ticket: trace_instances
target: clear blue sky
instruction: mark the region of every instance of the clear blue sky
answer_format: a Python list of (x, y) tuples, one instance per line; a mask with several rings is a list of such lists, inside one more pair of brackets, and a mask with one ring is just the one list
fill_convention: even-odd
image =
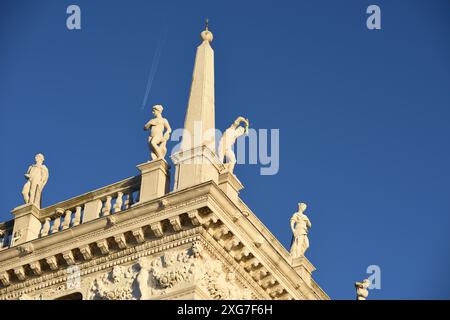
[[(315, 280), (333, 299), (354, 299), (353, 282), (364, 279), (367, 266), (375, 264), (382, 268), (382, 290), (371, 290), (371, 299), (415, 299), (450, 298), (450, 196), (450, 1), (365, 1), (361, 0), (243, 1), (44, 1), (2, 0), (0, 7), (0, 133), (2, 144), (0, 155), (0, 219), (10, 220), (10, 210), (22, 203), (20, 191), (24, 182), (23, 175), (37, 152), (44, 152), (51, 179), (43, 192), (45, 206), (137, 174), (136, 165), (149, 159), (143, 124), (150, 118), (150, 109), (141, 107), (155, 51), (163, 34), (167, 33), (149, 97), (148, 106), (158, 103), (165, 105), (165, 115), (175, 129), (183, 125), (195, 54), (205, 17), (209, 16), (216, 62), (216, 125), (223, 130), (239, 114), (249, 117), (253, 128), (280, 128), (280, 172), (274, 176), (260, 176), (258, 165), (240, 165), (234, 170), (245, 186), (241, 197), (286, 247), (290, 241), (289, 220), (299, 201), (308, 203), (308, 213), (313, 225), (310, 234), (311, 247), (306, 255), (316, 267)], [(371, 4), (380, 5), (382, 12), (382, 31), (369, 31), (366, 27), (366, 7)], [(71, 4), (80, 5), (82, 13), (82, 31), (69, 31), (66, 27), (66, 7)]]

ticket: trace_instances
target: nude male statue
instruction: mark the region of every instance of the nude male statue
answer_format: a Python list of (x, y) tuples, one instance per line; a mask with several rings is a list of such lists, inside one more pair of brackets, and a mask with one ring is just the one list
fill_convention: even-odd
[[(249, 121), (240, 115), (224, 133), (219, 143), (218, 150), (218, 155), (219, 159), (223, 164), (225, 157), (227, 161), (225, 167), (232, 173), (236, 163), (236, 158), (235, 154), (233, 150), (233, 146), (236, 142), (237, 138), (247, 133), (248, 133)], [(245, 127), (239, 126), (242, 121), (245, 125)]]
[[(148, 139), (148, 143), (151, 154), (152, 160), (163, 159), (167, 153), (167, 149), (166, 144), (170, 137), (172, 130), (169, 124), (168, 120), (162, 117), (163, 106), (159, 105), (155, 105), (152, 109), (152, 112), (155, 117), (146, 123), (144, 127), (145, 131), (150, 131)], [(166, 130), (164, 134), (164, 129)]]
[(28, 204), (32, 203), (33, 204), (40, 208), (41, 202), (41, 197), (42, 191), (46, 184), (48, 180), (49, 174), (48, 169), (43, 163), (45, 159), (43, 154), (40, 153), (35, 156), (36, 163), (30, 166), (29, 167), (25, 176), (27, 180), (22, 190), (22, 193), (25, 203)]
[(292, 258), (302, 257), (306, 251), (309, 247), (308, 231), (311, 227), (311, 223), (308, 217), (304, 213), (307, 207), (306, 203), (298, 203), (298, 212), (294, 213), (290, 220), (290, 224), (293, 235), (293, 240), (290, 251)]

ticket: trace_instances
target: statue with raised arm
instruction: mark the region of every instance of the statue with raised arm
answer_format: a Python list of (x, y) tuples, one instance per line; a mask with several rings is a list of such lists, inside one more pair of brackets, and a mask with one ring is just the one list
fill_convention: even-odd
[(290, 222), (291, 230), (293, 234), (293, 239), (290, 251), (292, 258), (296, 258), (304, 256), (305, 253), (309, 246), (308, 232), (311, 227), (311, 223), (308, 217), (304, 213), (307, 207), (306, 203), (299, 203), (297, 212), (292, 215)]
[[(226, 157), (227, 163), (226, 161), (225, 167), (232, 173), (234, 169), (236, 162), (236, 158), (235, 154), (233, 150), (233, 146), (235, 143), (237, 138), (243, 135), (248, 133), (249, 124), (249, 120), (241, 116), (240, 115), (224, 133), (219, 143), (218, 150), (218, 155), (219, 159), (223, 164)], [(242, 122), (246, 126), (239, 126)]]
[(154, 105), (152, 111), (154, 118), (147, 122), (144, 127), (144, 131), (150, 131), (148, 139), (148, 143), (151, 155), (152, 160), (163, 159), (167, 153), (167, 149), (166, 144), (170, 137), (172, 130), (169, 124), (168, 120), (162, 117), (163, 106), (159, 105)]
[(370, 283), (368, 279), (366, 279), (361, 282), (356, 282), (355, 285), (357, 297), (357, 300), (366, 300), (366, 299), (368, 296), (368, 289), (370, 285)]
[(26, 204), (33, 204), (39, 208), (40, 208), (41, 204), (41, 199), (42, 191), (46, 184), (48, 180), (49, 174), (47, 167), (43, 163), (45, 159), (43, 154), (40, 153), (35, 156), (36, 163), (30, 166), (29, 167), (25, 176), (27, 180), (22, 190), (23, 197)]

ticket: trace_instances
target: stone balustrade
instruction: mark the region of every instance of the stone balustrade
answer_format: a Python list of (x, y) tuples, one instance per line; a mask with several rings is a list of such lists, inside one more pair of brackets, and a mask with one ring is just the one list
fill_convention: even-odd
[(15, 208), (12, 212), (16, 219), (0, 224), (0, 250), (19, 245), (35, 239), (41, 238), (58, 233), (95, 219), (115, 214), (129, 209), (134, 204), (140, 200), (141, 176), (135, 176), (110, 185), (61, 202), (42, 209), (38, 208), (32, 204), (28, 204)]
[[(0, 223), (0, 250), (20, 245), (24, 243), (58, 233), (96, 219), (116, 214), (129, 209), (138, 202), (146, 202), (162, 196), (169, 192), (170, 177), (169, 166), (165, 160), (160, 159), (141, 164), (136, 167), (141, 171), (140, 175), (126, 179), (110, 185), (61, 202), (42, 209), (33, 204), (25, 204), (15, 208), (12, 212), (14, 219), (8, 222)], [(110, 217), (107, 222), (114, 223), (115, 217)]]
[(135, 203), (139, 201), (140, 177), (134, 177), (100, 189), (96, 190), (80, 196), (52, 206), (41, 211), (41, 221), (42, 225), (40, 230), (39, 237), (43, 237), (60, 232), (98, 218), (115, 214), (128, 209)]

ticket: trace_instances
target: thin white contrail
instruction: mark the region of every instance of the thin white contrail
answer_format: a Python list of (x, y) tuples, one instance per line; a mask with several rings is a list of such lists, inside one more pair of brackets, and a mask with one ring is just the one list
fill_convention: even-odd
[(143, 100), (141, 109), (142, 109), (146, 106), (147, 102), (151, 89), (154, 78), (157, 71), (163, 46), (164, 46), (166, 39), (168, 27), (166, 26), (163, 30), (160, 37), (153, 59), (151, 69), (149, 75), (147, 84), (144, 98)]

